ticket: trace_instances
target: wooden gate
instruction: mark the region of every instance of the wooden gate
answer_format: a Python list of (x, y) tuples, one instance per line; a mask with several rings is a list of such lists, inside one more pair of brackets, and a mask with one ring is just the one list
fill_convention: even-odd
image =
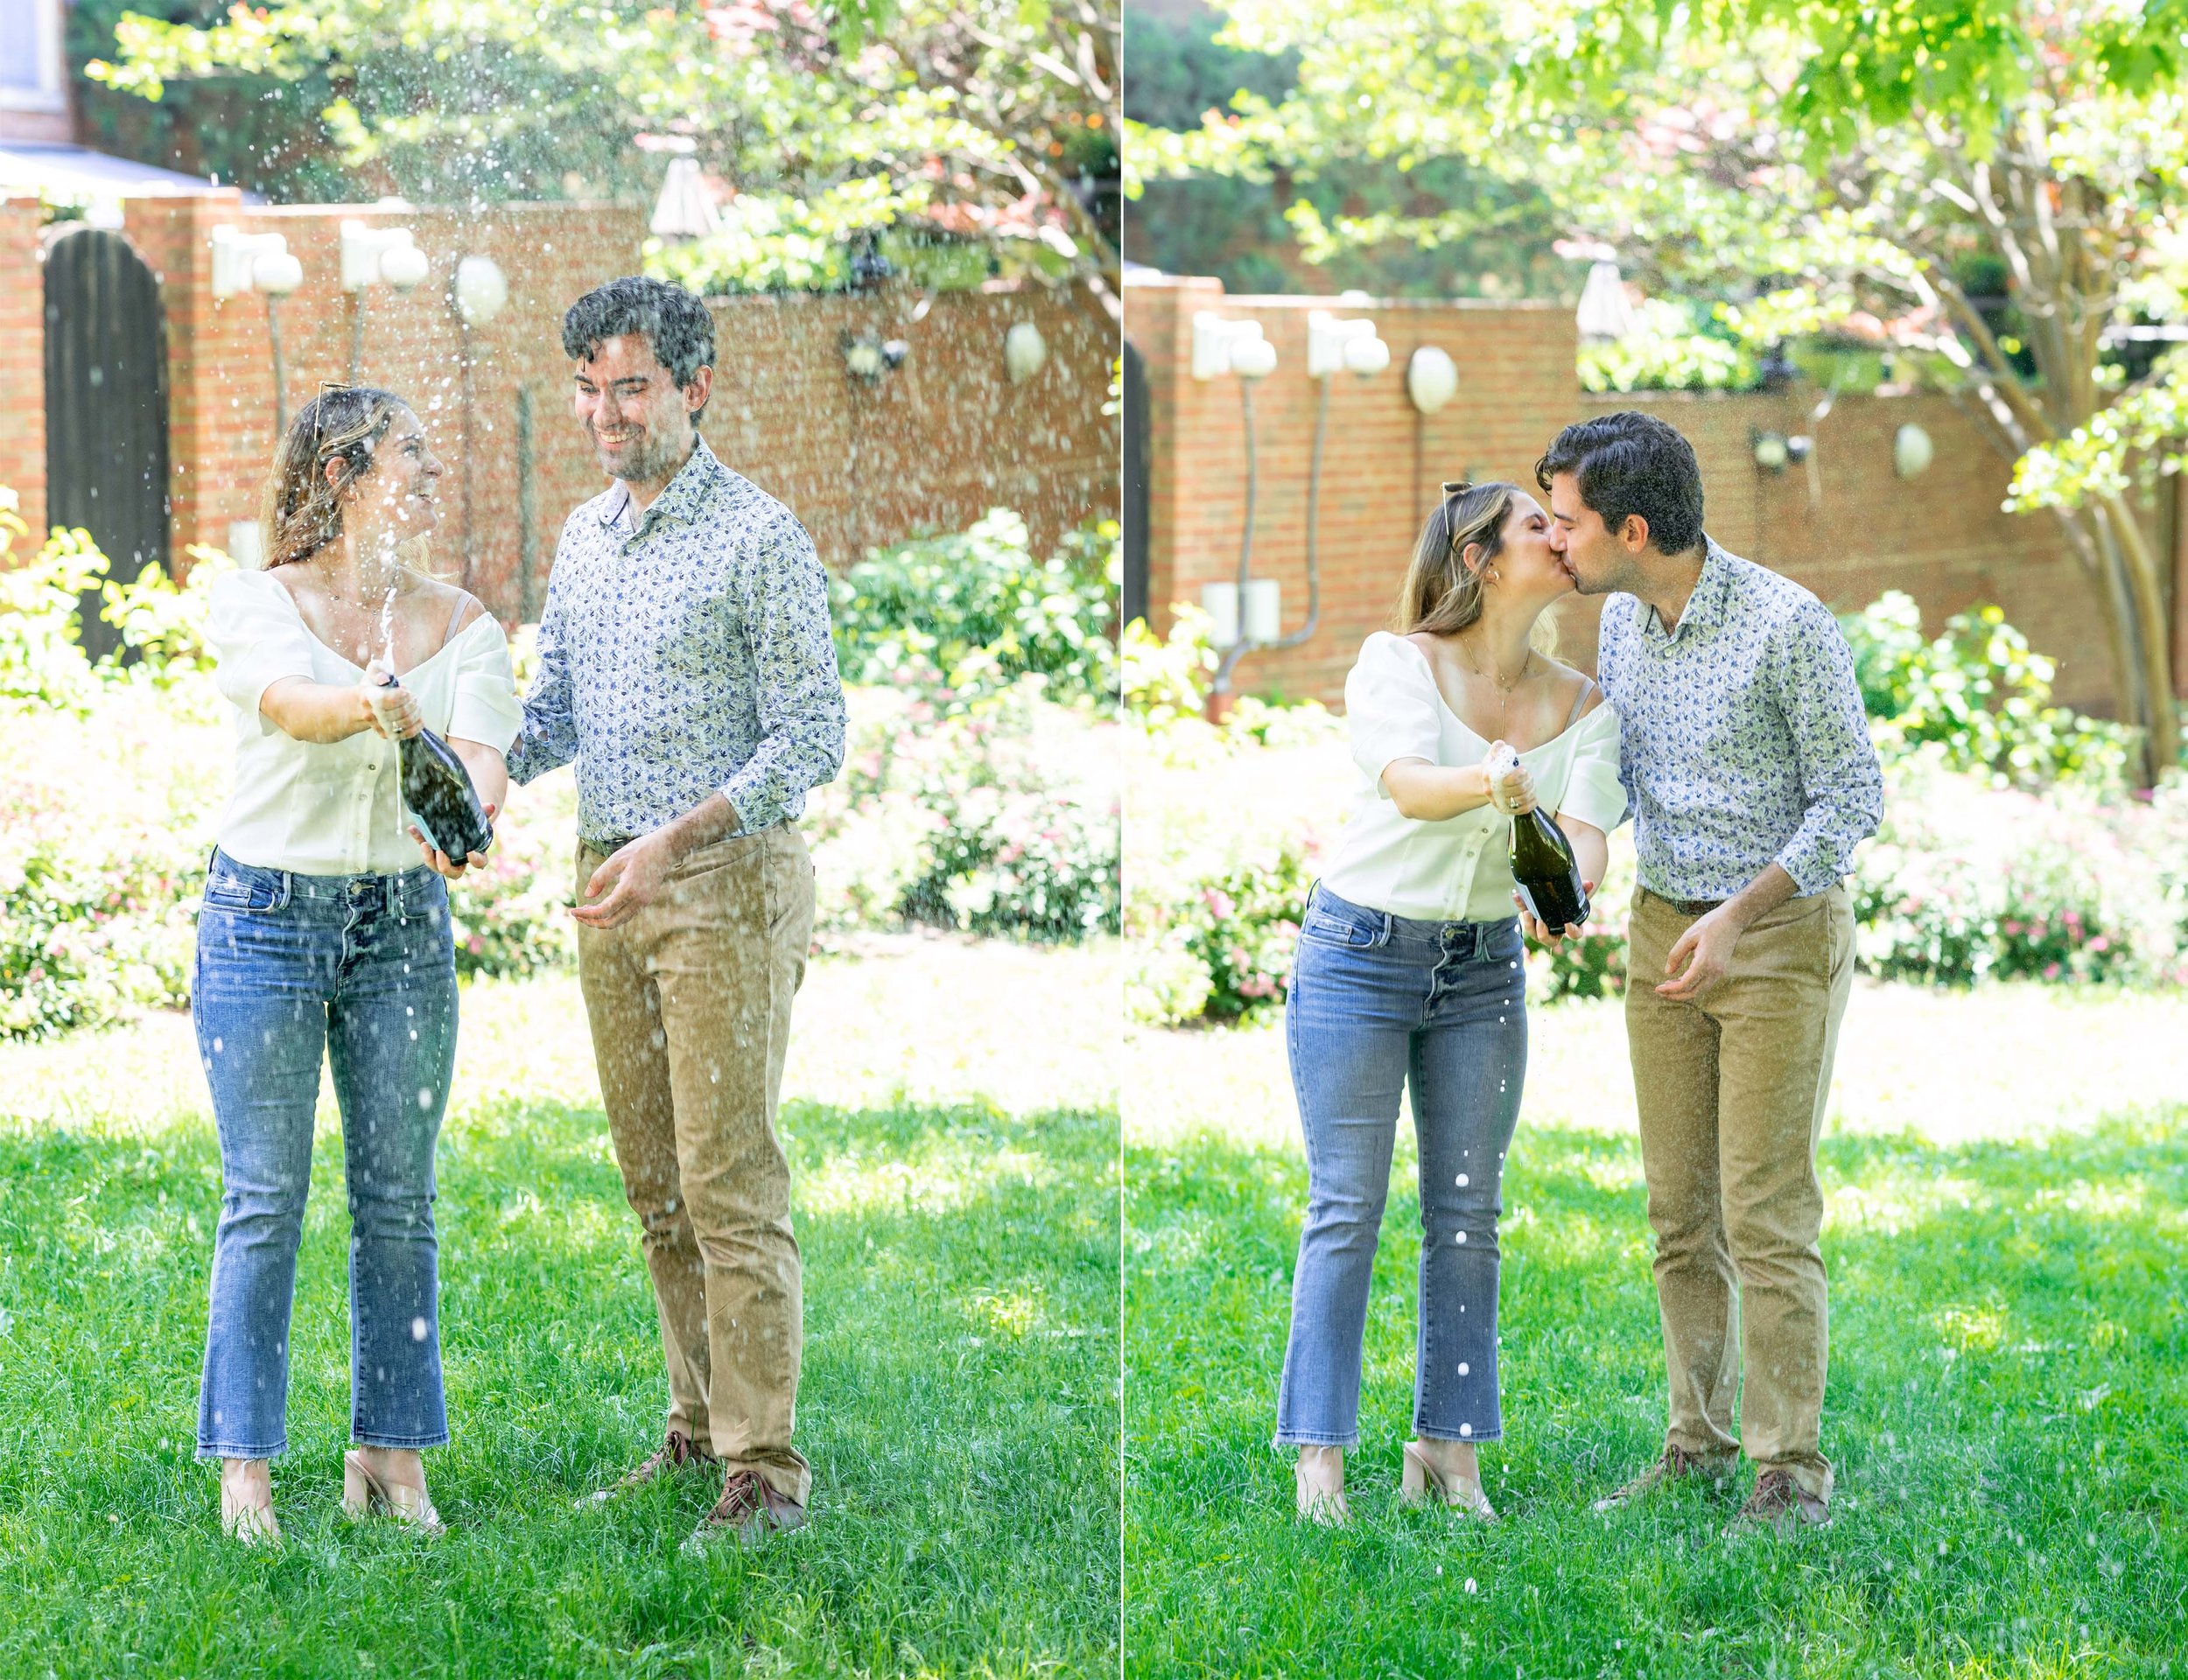
[(1122, 540), (1124, 556), (1122, 587), (1122, 623), (1149, 617), (1150, 411), (1144, 360), (1127, 339), (1124, 345), (1123, 362)]
[[(164, 316), (157, 278), (124, 237), (112, 231), (87, 228), (64, 234), (51, 246), (45, 268), (48, 523), (87, 528), (107, 555), (113, 578), (132, 580), (148, 562), (167, 569), (169, 559), (168, 413)], [(94, 597), (84, 612), (83, 643), (94, 658), (114, 647), (116, 633), (98, 618)]]

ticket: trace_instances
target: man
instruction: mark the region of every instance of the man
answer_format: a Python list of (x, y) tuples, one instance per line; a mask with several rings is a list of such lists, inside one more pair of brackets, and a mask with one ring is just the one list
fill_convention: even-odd
[(701, 302), (677, 287), (629, 276), (588, 292), (565, 315), (564, 346), (575, 365), (575, 411), (614, 486), (572, 514), (561, 536), (538, 636), (538, 668), (508, 766), (519, 783), (574, 759), (579, 798), (577, 908), (581, 982), (614, 1143), (655, 1290), (670, 1390), (665, 1444), (617, 1485), (627, 1488), (687, 1466), (720, 1464), (723, 1491), (691, 1544), (731, 1530), (749, 1544), (803, 1522), (810, 1468), (791, 1441), (802, 1337), (801, 1262), (790, 1221), (788, 1165), (774, 1127), (793, 996), (803, 976), (814, 909), (812, 865), (794, 823), (808, 790), (833, 778), (842, 761), (845, 715), (830, 633), (826, 578), (807, 533), (786, 508), (717, 460), (696, 430), (712, 391), (712, 320)]
[(1832, 615), (1807, 590), (1722, 550), (1703, 532), (1701, 472), (1688, 441), (1659, 419), (1623, 411), (1566, 428), (1536, 469), (1552, 503), (1553, 545), (1582, 594), (1602, 595), (1599, 678), (1621, 721), (1622, 776), (1635, 819), (1639, 886), (1630, 914), (1627, 1015), (1671, 1398), (1662, 1457), (1597, 1508), (1606, 1510), (1689, 1474), (1728, 1475), (1743, 1446), (1760, 1473), (1736, 1525), (1785, 1529), (1828, 1521), (1833, 1472), (1819, 1445), (1827, 1362), (1827, 1287), (1815, 1150), (1852, 974), (1852, 913), (1841, 876), (1883, 815), (1883, 785), (1848, 647)]

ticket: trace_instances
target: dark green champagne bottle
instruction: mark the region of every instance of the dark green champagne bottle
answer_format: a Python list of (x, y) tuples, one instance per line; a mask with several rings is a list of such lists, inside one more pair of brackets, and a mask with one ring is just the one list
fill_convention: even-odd
[(493, 830), (465, 766), (443, 738), (430, 729), (422, 729), (418, 734), (398, 742), (401, 798), (409, 815), (434, 848), (459, 864), (474, 853), (484, 853), (493, 844)]
[[(1567, 926), (1585, 925), (1590, 906), (1571, 844), (1555, 822), (1538, 807), (1510, 818), (1510, 858), (1512, 872), (1522, 899), (1535, 919), (1561, 936)], [(1516, 754), (1500, 755), (1491, 776), (1508, 774), (1509, 766), (1517, 763)]]

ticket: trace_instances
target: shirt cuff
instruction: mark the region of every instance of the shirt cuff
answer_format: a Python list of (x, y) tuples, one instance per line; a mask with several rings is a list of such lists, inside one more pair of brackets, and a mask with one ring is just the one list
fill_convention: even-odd
[(768, 796), (756, 779), (747, 780), (741, 775), (718, 789), (728, 802), (739, 822), (727, 837), (747, 836), (769, 826), (780, 818), (781, 811)]
[(1797, 835), (1775, 860), (1794, 882), (1798, 896), (1806, 898), (1827, 889), (1842, 878), (1845, 872), (1839, 864), (1836, 850), (1820, 835)]

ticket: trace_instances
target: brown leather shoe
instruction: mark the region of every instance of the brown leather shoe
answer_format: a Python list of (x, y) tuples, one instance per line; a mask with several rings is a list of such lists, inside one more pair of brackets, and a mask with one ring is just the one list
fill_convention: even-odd
[(1785, 1536), (1806, 1526), (1824, 1526), (1832, 1520), (1827, 1501), (1800, 1488), (1789, 1470), (1771, 1467), (1761, 1474), (1751, 1494), (1730, 1525), (1728, 1532), (1739, 1533), (1767, 1528)]
[(1597, 1513), (1608, 1512), (1641, 1498), (1673, 1482), (1700, 1475), (1721, 1482), (1730, 1474), (1738, 1454), (1729, 1451), (1701, 1454), (1674, 1445), (1667, 1445), (1659, 1459), (1640, 1474), (1613, 1493), (1595, 1502), (1593, 1508)]
[(698, 1446), (681, 1431), (670, 1429), (663, 1446), (611, 1486), (580, 1497), (576, 1502), (578, 1509), (608, 1502), (619, 1494), (642, 1486), (663, 1475), (684, 1469), (718, 1463), (713, 1455)]
[(740, 1544), (749, 1547), (763, 1544), (775, 1533), (788, 1533), (803, 1526), (806, 1519), (805, 1508), (775, 1490), (754, 1471), (736, 1471), (727, 1476), (719, 1499), (681, 1549), (686, 1556), (698, 1555), (719, 1536), (733, 1531)]

